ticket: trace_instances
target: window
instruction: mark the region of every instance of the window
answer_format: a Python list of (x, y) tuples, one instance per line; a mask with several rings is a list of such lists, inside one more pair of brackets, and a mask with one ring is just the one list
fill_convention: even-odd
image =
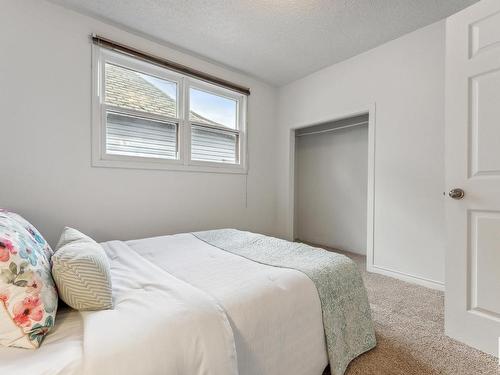
[(189, 91), (190, 107), (189, 117), (192, 124), (191, 129), (191, 160), (215, 162), (234, 164), (238, 162), (238, 153), (239, 135), (237, 131), (238, 105), (237, 100), (217, 95), (210, 92), (191, 87)]
[(93, 165), (98, 166), (185, 170), (242, 173), (246, 173), (246, 95), (177, 73), (168, 69), (94, 45), (94, 60), (93, 64), (94, 80), (93, 129)]

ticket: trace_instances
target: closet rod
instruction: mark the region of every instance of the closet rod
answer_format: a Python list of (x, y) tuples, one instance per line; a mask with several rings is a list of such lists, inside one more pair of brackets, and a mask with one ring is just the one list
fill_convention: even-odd
[(337, 130), (349, 128), (362, 125), (367, 125), (368, 123), (368, 121), (364, 121), (364, 122), (357, 123), (343, 126), (334, 128), (317, 131), (315, 131), (299, 134), (295, 135), (298, 137), (316, 134), (325, 133)]

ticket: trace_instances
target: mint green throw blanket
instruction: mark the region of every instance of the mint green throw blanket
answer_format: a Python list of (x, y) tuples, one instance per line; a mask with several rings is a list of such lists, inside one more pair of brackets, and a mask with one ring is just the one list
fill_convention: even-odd
[(230, 229), (224, 229), (192, 233), (199, 239), (222, 250), (247, 258), (253, 261), (271, 266), (294, 269), (302, 272), (308, 276), (316, 286), (321, 303), (323, 318), (323, 323), (327, 346), (331, 375), (343, 375), (350, 361), (359, 355), (373, 348), (376, 344), (374, 328), (366, 291), (360, 274), (354, 262), (345, 256), (303, 244), (291, 242), (258, 234)]

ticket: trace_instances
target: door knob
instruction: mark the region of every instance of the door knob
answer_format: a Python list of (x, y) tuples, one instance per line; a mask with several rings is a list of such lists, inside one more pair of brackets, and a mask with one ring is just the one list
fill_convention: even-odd
[(463, 190), (459, 188), (455, 188), (449, 191), (449, 196), (454, 199), (459, 200), (464, 198), (465, 194), (464, 190)]

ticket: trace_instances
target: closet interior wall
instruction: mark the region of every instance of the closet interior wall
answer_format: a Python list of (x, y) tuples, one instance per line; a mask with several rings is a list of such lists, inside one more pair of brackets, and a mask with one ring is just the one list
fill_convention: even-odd
[(295, 236), (298, 240), (314, 244), (326, 246), (366, 255), (368, 159), (368, 114), (332, 122), (303, 128), (296, 130), (295, 173)]

